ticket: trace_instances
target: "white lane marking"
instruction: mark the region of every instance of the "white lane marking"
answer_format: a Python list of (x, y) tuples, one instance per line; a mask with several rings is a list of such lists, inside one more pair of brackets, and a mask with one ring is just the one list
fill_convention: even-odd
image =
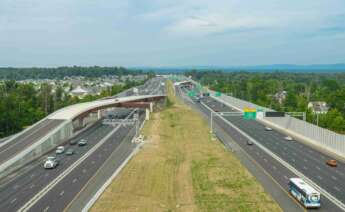
[(285, 174), (284, 177), (287, 181), (288, 179), (288, 178)]
[(13, 204), (17, 199), (18, 198), (14, 198), (13, 201), (12, 199), (10, 203)]
[(264, 161), (267, 162), (267, 160), (268, 159), (264, 158)]
[(34, 174), (33, 174), (29, 177), (32, 178), (36, 175)]
[(35, 185), (33, 183), (30, 187), (31, 190)]
[(62, 196), (64, 194), (64, 190), (60, 192), (60, 196)]
[(49, 207), (48, 205), (44, 210), (44, 212), (48, 211)]
[(336, 186), (332, 187), (339, 192), (342, 190)]
[(305, 159), (303, 160), (306, 162), (309, 160)]
[(275, 170), (277, 169), (275, 166), (271, 167)]
[(316, 169), (320, 170), (322, 169), (318, 166), (316, 166)]
[(295, 162), (295, 160), (296, 159), (292, 158), (292, 161)]
[(73, 179), (72, 183), (74, 183), (78, 180), (76, 179), (77, 178)]
[(309, 169), (305, 166), (302, 167), (306, 170)]
[(320, 176), (317, 176), (317, 178), (319, 178), (320, 180), (324, 179)]
[(331, 176), (333, 180), (337, 180), (338, 179), (334, 176)]
[[(121, 126), (118, 126), (111, 131), (95, 145), (90, 149), (81, 157), (58, 176), (54, 179), (43, 189), (39, 192), (20, 208), (19, 211), (27, 211), (35, 204), (47, 193), (59, 182), (68, 174), (73, 171), (75, 167), (79, 166), (85, 159), (86, 158), (94, 152), (110, 138), (120, 127)], [(133, 110), (126, 118), (126, 120), (133, 114), (136, 110)]]
[[(223, 119), (225, 118), (220, 117), (221, 119), (233, 128), (242, 134), (249, 139), (261, 149), (279, 162), (288, 169), (301, 178), (304, 178), (304, 182), (305, 181), (313, 186), (323, 195), (336, 205), (343, 210), (345, 210), (345, 204), (336, 198), (324, 189), (311, 180), (306, 176), (296, 169), (291, 165), (289, 163), (282, 159), (274, 153), (272, 152), (264, 146), (262, 145), (238, 127), (236, 126), (232, 123), (227, 120)], [(201, 104), (207, 108), (210, 108), (205, 105), (206, 104)], [(216, 97), (211, 97), (214, 98)]]

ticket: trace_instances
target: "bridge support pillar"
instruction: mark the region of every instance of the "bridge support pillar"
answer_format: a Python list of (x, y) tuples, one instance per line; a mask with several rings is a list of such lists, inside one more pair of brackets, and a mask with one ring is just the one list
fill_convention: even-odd
[(144, 110), (146, 111), (146, 114), (145, 119), (148, 120), (149, 120), (150, 116), (150, 112), (149, 109)]
[(153, 102), (150, 102), (150, 112), (153, 112)]
[(101, 110), (98, 110), (97, 113), (97, 119), (100, 120), (102, 115), (101, 114)]

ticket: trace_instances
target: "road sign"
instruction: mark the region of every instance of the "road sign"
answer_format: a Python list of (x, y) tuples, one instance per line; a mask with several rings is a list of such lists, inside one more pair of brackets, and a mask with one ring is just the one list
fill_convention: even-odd
[(256, 109), (246, 108), (244, 109), (243, 118), (246, 120), (255, 120), (256, 118)]

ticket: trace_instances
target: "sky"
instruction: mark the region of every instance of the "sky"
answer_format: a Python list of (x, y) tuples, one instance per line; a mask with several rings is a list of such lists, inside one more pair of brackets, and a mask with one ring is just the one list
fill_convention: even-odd
[(0, 66), (30, 67), (35, 66), (70, 66), (74, 65), (87, 66), (114, 66), (137, 67), (149, 66), (154, 67), (189, 66), (225, 66), (279, 64), (320, 64), (345, 63), (345, 0), (339, 0), (218, 0), (124, 0), (118, 1), (98, 0), (0, 0)]

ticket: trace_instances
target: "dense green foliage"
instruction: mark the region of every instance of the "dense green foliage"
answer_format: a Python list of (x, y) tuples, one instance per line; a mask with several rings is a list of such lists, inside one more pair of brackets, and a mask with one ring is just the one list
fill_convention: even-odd
[(121, 67), (100, 67), (96, 66), (92, 67), (82, 67), (74, 66), (72, 67), (47, 68), (0, 68), (0, 79), (18, 80), (31, 79), (61, 79), (65, 77), (77, 76), (92, 77), (99, 77), (109, 75), (119, 75), (117, 76), (132, 74), (139, 74), (143, 72), (139, 70), (135, 71), (126, 69)]
[[(345, 73), (324, 74), (302, 73), (285, 73), (280, 72), (264, 73), (233, 72), (229, 73), (219, 72), (202, 72), (192, 71), (185, 74), (201, 82), (204, 85), (208, 85), (211, 89), (225, 93), (233, 96), (242, 99), (255, 103), (259, 105), (272, 108), (278, 111), (294, 111), (307, 112), (307, 121), (314, 123), (317, 121), (316, 115), (307, 109), (308, 102), (313, 101), (325, 101), (331, 107), (328, 113), (319, 117), (319, 126), (341, 133), (345, 132)], [(286, 98), (281, 102), (277, 101), (275, 94), (283, 91), (287, 92)]]
[(36, 122), (52, 112), (68, 105), (75, 104), (75, 103), (91, 101), (103, 97), (115, 95), (131, 87), (143, 84), (143, 82), (126, 81), (125, 85), (115, 85), (105, 90), (104, 89), (100, 95), (88, 95), (81, 99), (77, 97), (73, 97), (66, 92), (60, 85), (54, 90), (50, 84), (44, 83), (39, 87), (37, 87), (33, 84), (22, 84), (12, 80), (10, 81), (0, 82), (0, 138), (13, 134)]

